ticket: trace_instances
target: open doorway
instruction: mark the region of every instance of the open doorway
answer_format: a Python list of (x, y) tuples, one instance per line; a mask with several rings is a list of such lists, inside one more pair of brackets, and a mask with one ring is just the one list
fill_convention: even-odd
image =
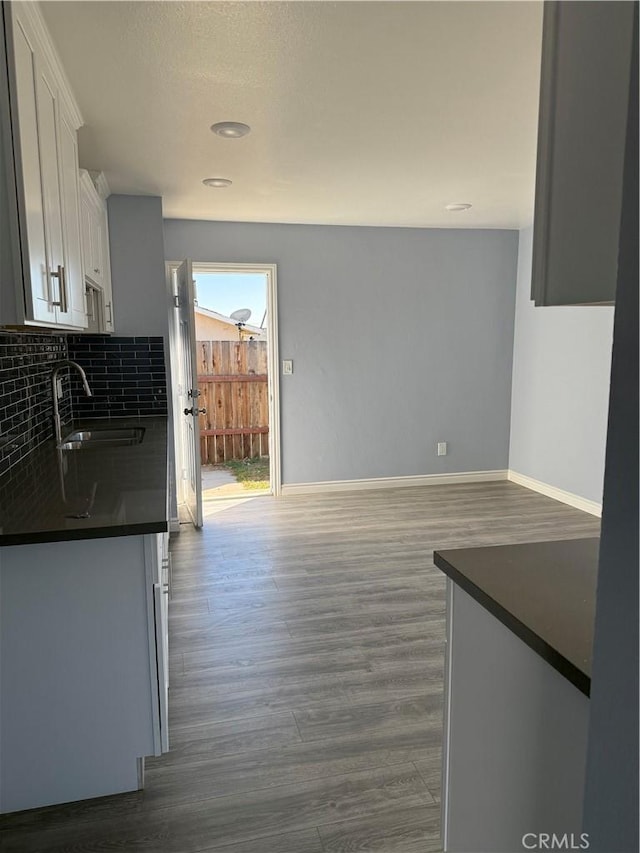
[[(173, 402), (176, 444), (178, 499), (187, 505), (199, 503), (197, 514), (202, 518), (202, 504), (280, 493), (279, 402), (276, 309), (276, 265), (185, 263), (190, 271), (191, 297), (179, 298), (179, 278), (186, 265), (171, 262), (167, 266), (173, 294), (177, 294), (171, 345), (176, 398)], [(188, 344), (180, 329), (186, 328), (184, 312), (187, 300), (191, 307), (187, 320), (191, 330), (191, 340)], [(185, 369), (184, 348), (192, 352), (192, 370)], [(194, 488), (198, 490), (197, 501), (193, 501)]]
[(194, 264), (197, 299), (194, 309), (198, 370), (199, 403), (207, 411), (201, 418), (201, 470), (203, 501), (254, 496), (271, 492), (271, 461), (269, 449), (269, 427), (267, 295), (267, 272), (233, 268), (205, 270)]

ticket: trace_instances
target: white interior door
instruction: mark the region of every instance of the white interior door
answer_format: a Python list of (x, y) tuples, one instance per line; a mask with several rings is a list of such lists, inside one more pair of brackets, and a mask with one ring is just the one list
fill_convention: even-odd
[(200, 454), (199, 415), (202, 410), (198, 407), (197, 363), (194, 308), (195, 294), (191, 260), (184, 260), (176, 271), (176, 280), (179, 302), (179, 343), (181, 363), (181, 376), (175, 416), (181, 426), (183, 455), (183, 468), (185, 472), (183, 496), (195, 528), (201, 528), (203, 523)]

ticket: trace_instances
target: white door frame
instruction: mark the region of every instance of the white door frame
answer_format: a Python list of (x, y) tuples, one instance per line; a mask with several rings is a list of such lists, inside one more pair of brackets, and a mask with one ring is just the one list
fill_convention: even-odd
[[(269, 435), (270, 475), (270, 488), (273, 495), (277, 496), (281, 495), (281, 461), (280, 416), (279, 363), (277, 306), (277, 264), (258, 264), (203, 262), (192, 261), (193, 273), (214, 273), (243, 274), (252, 273), (265, 275), (267, 287), (267, 342), (268, 384)], [(172, 309), (169, 325), (169, 337), (171, 356), (171, 368), (175, 392), (177, 377), (173, 374), (177, 367), (177, 360), (173, 357), (177, 344), (176, 311)], [(175, 306), (173, 278), (173, 273), (183, 261), (166, 261), (167, 284), (170, 297), (170, 305)], [(176, 471), (179, 502), (181, 498), (182, 479)], [(180, 441), (179, 430), (174, 430), (176, 441)], [(176, 459), (182, 458), (176, 447)]]

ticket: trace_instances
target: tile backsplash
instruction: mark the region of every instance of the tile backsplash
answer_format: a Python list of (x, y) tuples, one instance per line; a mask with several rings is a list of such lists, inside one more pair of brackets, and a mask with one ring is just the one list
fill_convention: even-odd
[(80, 418), (167, 415), (167, 395), (163, 337), (120, 337), (79, 335), (68, 337), (69, 358), (75, 361), (84, 368), (93, 396), (88, 398), (84, 393), (80, 379), (74, 374), (70, 376), (74, 418)]
[(167, 395), (163, 338), (159, 337), (122, 337), (4, 332), (0, 330), (0, 476), (12, 468), (40, 444), (53, 437), (51, 378), (51, 364), (66, 357), (76, 361), (85, 369), (94, 397), (86, 398), (76, 372), (61, 371), (64, 393), (59, 405), (62, 422), (68, 425), (73, 419), (154, 415), (167, 415)]
[[(62, 335), (0, 332), (0, 475), (7, 471), (26, 456), (42, 442), (52, 437), (53, 433), (51, 383), (51, 364), (68, 357), (66, 336)], [(60, 412), (63, 420), (71, 420), (72, 400), (67, 396), (60, 404)]]

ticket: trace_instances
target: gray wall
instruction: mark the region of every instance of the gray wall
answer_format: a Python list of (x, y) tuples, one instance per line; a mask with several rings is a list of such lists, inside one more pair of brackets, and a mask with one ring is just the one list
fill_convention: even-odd
[(613, 307), (599, 306), (535, 308), (530, 298), (532, 243), (532, 228), (520, 232), (514, 342), (510, 448), (509, 467), (515, 471), (593, 501), (601, 502), (602, 496), (613, 321)]
[(162, 199), (158, 197), (111, 195), (108, 199), (109, 234), (113, 291), (115, 334), (123, 336), (163, 335), (167, 340), (168, 332), (168, 310), (166, 293), (162, 221)]
[[(115, 331), (116, 336), (162, 336), (164, 341), (168, 400), (172, 399), (171, 374), (169, 363), (169, 299), (165, 273), (162, 214), (162, 201), (161, 197), (118, 195), (110, 195), (108, 201), (109, 238)], [(175, 481), (175, 458), (172, 420), (169, 416), (169, 450), (171, 486), (170, 516), (177, 520), (177, 507)]]
[[(511, 369), (517, 245), (518, 233), (505, 231), (411, 229), (231, 223), (169, 220), (165, 222), (165, 259), (218, 262), (277, 263), (278, 279), (280, 358), (294, 359), (294, 375), (281, 378), (283, 484), (507, 468), (508, 454)], [(436, 457), (436, 442), (449, 441), (449, 456)]]

